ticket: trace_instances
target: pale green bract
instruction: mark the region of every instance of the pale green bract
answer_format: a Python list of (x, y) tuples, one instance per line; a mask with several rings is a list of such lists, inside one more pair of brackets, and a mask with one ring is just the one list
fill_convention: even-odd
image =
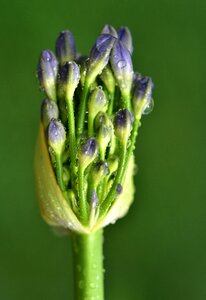
[(105, 217), (101, 219), (91, 227), (82, 225), (73, 211), (68, 202), (64, 197), (57, 183), (48, 152), (43, 126), (41, 124), (39, 131), (39, 133), (35, 156), (35, 172), (37, 196), (38, 197), (41, 214), (44, 220), (51, 226), (60, 227), (83, 234), (97, 231), (97, 230), (110, 224), (110, 223), (114, 224), (116, 220), (123, 217), (127, 212), (133, 200), (134, 192), (133, 176), (134, 164), (134, 157), (131, 158), (125, 176), (123, 185), (125, 188), (122, 193), (114, 203)]

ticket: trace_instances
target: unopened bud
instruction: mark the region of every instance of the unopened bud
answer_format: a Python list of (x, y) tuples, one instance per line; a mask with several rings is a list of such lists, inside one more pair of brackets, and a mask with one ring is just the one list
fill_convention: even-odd
[(74, 92), (77, 87), (78, 84), (80, 79), (80, 73), (79, 66), (74, 62), (65, 62), (62, 66), (60, 70), (59, 81), (59, 85), (60, 93), (61, 95), (65, 95), (65, 97), (67, 101), (73, 99)]
[(127, 142), (130, 135), (131, 129), (132, 129), (133, 117), (132, 113), (126, 109), (120, 109), (116, 114), (114, 119), (114, 123), (115, 135), (117, 136), (121, 143), (125, 145)]
[(100, 77), (109, 93), (112, 94), (114, 94), (115, 88), (115, 84), (116, 84), (114, 76), (110, 68), (109, 67), (105, 67), (100, 76)]
[(120, 27), (117, 33), (118, 33), (118, 37), (121, 42), (126, 46), (132, 56), (133, 49), (132, 36), (130, 30), (126, 27)]
[(114, 73), (121, 92), (123, 98), (128, 98), (130, 95), (131, 88), (132, 84), (133, 74), (133, 67), (131, 58), (131, 54), (127, 48), (121, 41), (117, 40), (115, 43), (113, 48), (111, 52), (111, 63), (112, 69)]
[(57, 104), (55, 102), (48, 99), (44, 99), (41, 106), (41, 120), (45, 129), (46, 129), (52, 118), (53, 119), (58, 119), (59, 115), (59, 112)]
[(116, 189), (117, 196), (118, 195), (120, 195), (122, 193), (123, 189), (122, 185), (119, 183), (118, 182)]
[(48, 98), (54, 101), (56, 101), (56, 81), (58, 69), (58, 62), (54, 54), (49, 50), (43, 50), (40, 56), (37, 70), (37, 74), (40, 85), (42, 89), (46, 94)]
[(99, 127), (96, 131), (96, 138), (98, 142), (100, 152), (100, 156), (102, 159), (105, 154), (106, 149), (111, 139), (112, 132), (108, 127), (107, 125), (103, 124), (99, 126)]
[(98, 144), (95, 138), (91, 137), (92, 138), (88, 138), (84, 144), (82, 146), (79, 152), (79, 161), (82, 168), (85, 169), (93, 162), (97, 155), (98, 151)]
[(76, 51), (75, 48), (75, 42), (73, 37), (70, 31), (62, 31), (59, 35), (56, 41), (56, 55), (61, 65), (62, 64), (65, 62), (71, 61), (74, 60)]
[(99, 200), (96, 192), (93, 188), (91, 195), (91, 205), (93, 209), (96, 209), (98, 206), (99, 204)]
[(88, 101), (88, 104), (89, 114), (91, 114), (92, 118), (96, 118), (95, 117), (99, 111), (105, 112), (107, 109), (107, 99), (105, 94), (101, 87), (96, 87), (98, 88), (95, 88), (90, 97)]
[(48, 141), (49, 146), (51, 146), (51, 147), (55, 153), (55, 154), (59, 155), (62, 154), (65, 145), (66, 137), (66, 133), (64, 127), (61, 122), (55, 119), (52, 119), (49, 124), (47, 131)]
[(116, 157), (110, 157), (107, 161), (110, 172), (110, 174), (114, 173), (114, 171), (115, 173), (118, 167), (118, 158)]
[(88, 63), (88, 67), (87, 78), (86, 78), (88, 86), (90, 86), (94, 81), (96, 77), (102, 73), (102, 71), (107, 64), (108, 63), (111, 50), (114, 44), (115, 38), (109, 34), (101, 34), (98, 38), (90, 53), (90, 59)]
[(138, 74), (135, 79), (134, 86), (134, 91), (132, 100), (133, 104), (134, 113), (136, 118), (141, 118), (141, 115), (149, 113), (152, 110), (153, 106), (152, 94), (153, 86), (154, 86), (151, 78), (146, 76), (144, 77), (139, 74)]
[(102, 30), (101, 34), (109, 34), (116, 38), (118, 37), (117, 34), (117, 33), (114, 27), (110, 25), (106, 24)]
[(105, 125), (110, 129), (114, 128), (113, 127), (112, 123), (110, 119), (107, 115), (107, 114), (101, 111), (97, 114), (97, 115), (95, 119), (94, 125), (95, 131), (98, 131), (99, 127), (103, 125)]
[(97, 162), (93, 168), (92, 167), (92, 171), (91, 174), (93, 183), (95, 188), (98, 186), (98, 185), (110, 172), (108, 165), (106, 161), (100, 160), (102, 161)]

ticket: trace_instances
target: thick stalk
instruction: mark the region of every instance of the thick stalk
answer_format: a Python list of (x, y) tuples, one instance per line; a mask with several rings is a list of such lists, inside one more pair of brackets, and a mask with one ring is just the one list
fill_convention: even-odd
[(94, 233), (86, 235), (73, 234), (72, 239), (72, 243), (74, 263), (74, 284), (75, 300), (103, 300), (104, 298), (103, 270), (103, 230), (101, 229)]

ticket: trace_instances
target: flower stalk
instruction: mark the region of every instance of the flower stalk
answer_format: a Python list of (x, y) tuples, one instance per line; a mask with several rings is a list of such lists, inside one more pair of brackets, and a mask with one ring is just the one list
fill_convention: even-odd
[(41, 111), (41, 123), (35, 158), (35, 168), (37, 191), (41, 212), (44, 219), (49, 225), (66, 229), (71, 234), (74, 260), (74, 283), (76, 300), (104, 300), (103, 269), (103, 227), (115, 222), (126, 214), (133, 200), (134, 192), (133, 178), (135, 162), (133, 154), (138, 130), (142, 116), (149, 113), (153, 106), (152, 94), (153, 84), (151, 78), (133, 72), (132, 57), (133, 47), (131, 33), (127, 27), (121, 27), (118, 31), (110, 25), (105, 25), (99, 36), (91, 49), (89, 57), (77, 54), (74, 38), (69, 30), (63, 31), (59, 34), (56, 43), (56, 56), (51, 50), (43, 50), (39, 59), (37, 74), (40, 86), (46, 97), (42, 102)]
[(104, 300), (104, 286), (103, 279), (104, 275), (103, 264), (103, 230), (101, 229), (93, 233), (84, 235), (74, 234), (72, 236), (72, 245), (74, 261), (74, 281), (75, 299), (78, 300), (86, 299), (95, 300)]

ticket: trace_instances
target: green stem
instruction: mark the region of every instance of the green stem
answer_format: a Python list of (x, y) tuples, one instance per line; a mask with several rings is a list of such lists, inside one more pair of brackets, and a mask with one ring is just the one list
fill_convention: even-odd
[[(135, 146), (135, 144), (138, 132), (138, 128), (140, 124), (140, 120), (139, 119), (135, 119), (133, 126), (133, 130), (132, 131), (130, 140), (130, 144), (129, 148), (127, 152), (125, 166), (127, 166), (130, 158), (134, 150)], [(123, 177), (124, 177), (126, 169), (124, 171)]]
[(131, 110), (131, 106), (130, 95), (122, 95), (123, 100), (123, 104), (124, 108), (127, 108), (130, 112)]
[(59, 185), (61, 190), (64, 191), (65, 191), (65, 187), (63, 179), (63, 172), (62, 163), (62, 159), (60, 154), (57, 154), (56, 157), (56, 173), (58, 185)]
[(108, 115), (110, 115), (111, 116), (113, 111), (114, 99), (114, 94), (109, 94), (109, 100)]
[(79, 192), (79, 204), (80, 214), (80, 218), (82, 222), (85, 226), (88, 220), (87, 207), (87, 203), (85, 195), (85, 191), (84, 174), (84, 168), (83, 170), (81, 166), (79, 166), (78, 176)]
[(75, 128), (75, 123), (74, 112), (73, 103), (73, 99), (69, 99), (67, 100), (68, 112), (68, 121), (69, 139), (69, 148), (71, 156), (71, 168), (73, 176), (75, 174), (76, 156), (76, 145)]
[(116, 190), (118, 183), (121, 183), (124, 172), (126, 160), (127, 145), (122, 145), (122, 147), (120, 153), (120, 157), (119, 164), (116, 176), (113, 183), (109, 193), (108, 194), (106, 198), (103, 202), (100, 207), (100, 217), (104, 215), (108, 210), (110, 207), (112, 203), (115, 198)]
[(84, 129), (85, 114), (86, 112), (87, 97), (89, 92), (89, 88), (88, 85), (85, 85), (81, 99), (79, 109), (78, 119), (77, 130), (77, 132), (79, 138), (82, 133)]
[(89, 137), (93, 136), (93, 121), (94, 119), (92, 114), (90, 112), (88, 115), (88, 135)]
[(127, 169), (128, 163), (134, 149), (140, 121), (139, 119), (135, 119), (130, 139), (130, 145), (128, 149), (128, 151), (126, 147), (123, 148), (121, 153), (120, 156), (120, 162), (114, 182), (109, 193), (103, 203), (101, 204), (100, 209), (100, 217), (104, 216), (112, 204), (115, 198), (115, 195), (117, 184), (122, 182), (123, 178), (124, 178), (126, 169)]
[(72, 243), (74, 262), (74, 282), (75, 300), (103, 300), (104, 298), (103, 270), (103, 230), (98, 230), (97, 232), (83, 235), (79, 235), (74, 233), (72, 237)]

